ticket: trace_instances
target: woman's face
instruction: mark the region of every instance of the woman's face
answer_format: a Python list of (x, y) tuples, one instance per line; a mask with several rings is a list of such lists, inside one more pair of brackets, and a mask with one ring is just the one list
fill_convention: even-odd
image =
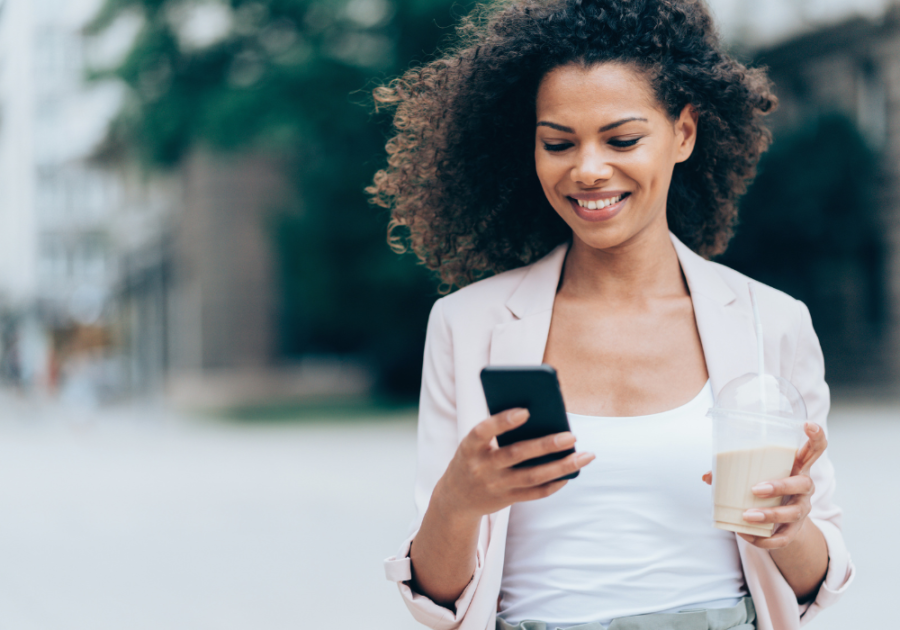
[(649, 229), (667, 229), (666, 202), (674, 165), (688, 159), (694, 147), (697, 123), (695, 110), (687, 105), (677, 121), (672, 121), (657, 101), (648, 80), (629, 66), (615, 63), (604, 63), (587, 68), (574, 64), (558, 67), (547, 74), (539, 86), (536, 105), (537, 120), (535, 150), (536, 171), (547, 198), (556, 211), (572, 229), (576, 239), (595, 249), (611, 249), (628, 243)]

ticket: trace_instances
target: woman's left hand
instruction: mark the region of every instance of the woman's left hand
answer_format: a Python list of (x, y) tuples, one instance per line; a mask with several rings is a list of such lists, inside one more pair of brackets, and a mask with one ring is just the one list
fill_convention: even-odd
[[(764, 549), (781, 549), (794, 542), (802, 530), (807, 517), (811, 509), (811, 498), (816, 488), (810, 476), (810, 469), (827, 448), (827, 440), (824, 432), (818, 424), (807, 422), (804, 427), (808, 440), (797, 453), (790, 477), (784, 479), (757, 484), (751, 489), (755, 496), (762, 498), (784, 497), (782, 506), (770, 508), (756, 508), (745, 511), (742, 517), (749, 523), (757, 524), (776, 523), (774, 535), (768, 538), (743, 534), (739, 534), (743, 539), (757, 547)], [(712, 473), (708, 473), (702, 478), (709, 484), (712, 480)]]

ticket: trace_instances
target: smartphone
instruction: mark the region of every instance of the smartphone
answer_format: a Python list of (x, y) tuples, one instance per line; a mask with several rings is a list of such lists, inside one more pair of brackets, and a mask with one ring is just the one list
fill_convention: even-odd
[[(543, 364), (538, 366), (487, 366), (481, 372), (481, 379), (488, 407), (491, 415), (513, 408), (525, 408), (531, 413), (527, 423), (496, 437), (501, 447), (520, 441), (533, 439), (570, 430), (564, 403), (555, 370), (550, 365)], [(573, 453), (576, 449), (572, 448), (524, 461), (515, 467), (529, 467), (555, 461)], [(578, 476), (578, 471), (559, 479), (571, 479)]]

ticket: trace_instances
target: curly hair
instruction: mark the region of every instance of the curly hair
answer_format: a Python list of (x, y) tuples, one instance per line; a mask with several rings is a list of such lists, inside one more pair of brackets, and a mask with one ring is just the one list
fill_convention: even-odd
[(698, 137), (692, 157), (675, 167), (666, 203), (669, 228), (687, 245), (706, 258), (725, 252), (737, 219), (737, 201), (755, 174), (757, 161), (772, 139), (761, 118), (778, 104), (764, 71), (748, 68), (725, 53), (704, 0), (494, 0), (463, 19), (457, 30), (457, 43), (431, 62), (411, 69), (373, 92), (376, 110), (387, 107), (393, 114), (393, 134), (386, 146), (389, 161), (366, 190), (374, 204), (391, 209), (387, 241), (397, 253), (411, 251), (440, 278), (444, 292), (470, 283), (482, 277), (531, 263), (568, 238), (572, 232), (546, 200), (536, 173), (533, 153), (536, 95), (541, 80), (550, 70), (573, 62), (586, 67), (606, 62), (625, 63), (647, 76), (661, 107), (673, 121), (688, 103), (699, 113)]

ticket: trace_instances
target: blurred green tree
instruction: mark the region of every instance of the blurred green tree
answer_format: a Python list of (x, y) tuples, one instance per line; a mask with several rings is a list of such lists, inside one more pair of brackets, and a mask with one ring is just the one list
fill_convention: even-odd
[(119, 67), (92, 73), (95, 79), (115, 77), (129, 87), (126, 103), (109, 129), (108, 144), (134, 152), (147, 166), (172, 168), (196, 145), (221, 151), (268, 150), (285, 157), (289, 178), (297, 187), (298, 206), (276, 213), (270, 225), (280, 270), (280, 352), (287, 359), (307, 353), (354, 353), (368, 358), (377, 372), (382, 393), (411, 396), (418, 392), (425, 321), (437, 291), (428, 271), (392, 253), (385, 244), (386, 214), (369, 206), (362, 190), (383, 160), (388, 121), (370, 116), (368, 88), (432, 53), (471, 1), (427, 0), (107, 0), (87, 31), (102, 34), (119, 20), (138, 17), (141, 26), (130, 50)]
[(879, 220), (877, 198), (878, 157), (852, 122), (840, 114), (813, 117), (807, 125), (780, 133), (760, 163), (759, 174), (741, 203), (740, 220), (733, 243), (719, 261), (807, 303), (832, 374), (839, 380), (858, 378), (868, 373), (859, 369), (860, 359), (871, 360), (872, 345), (878, 343), (885, 319), (884, 273), (885, 247)]

